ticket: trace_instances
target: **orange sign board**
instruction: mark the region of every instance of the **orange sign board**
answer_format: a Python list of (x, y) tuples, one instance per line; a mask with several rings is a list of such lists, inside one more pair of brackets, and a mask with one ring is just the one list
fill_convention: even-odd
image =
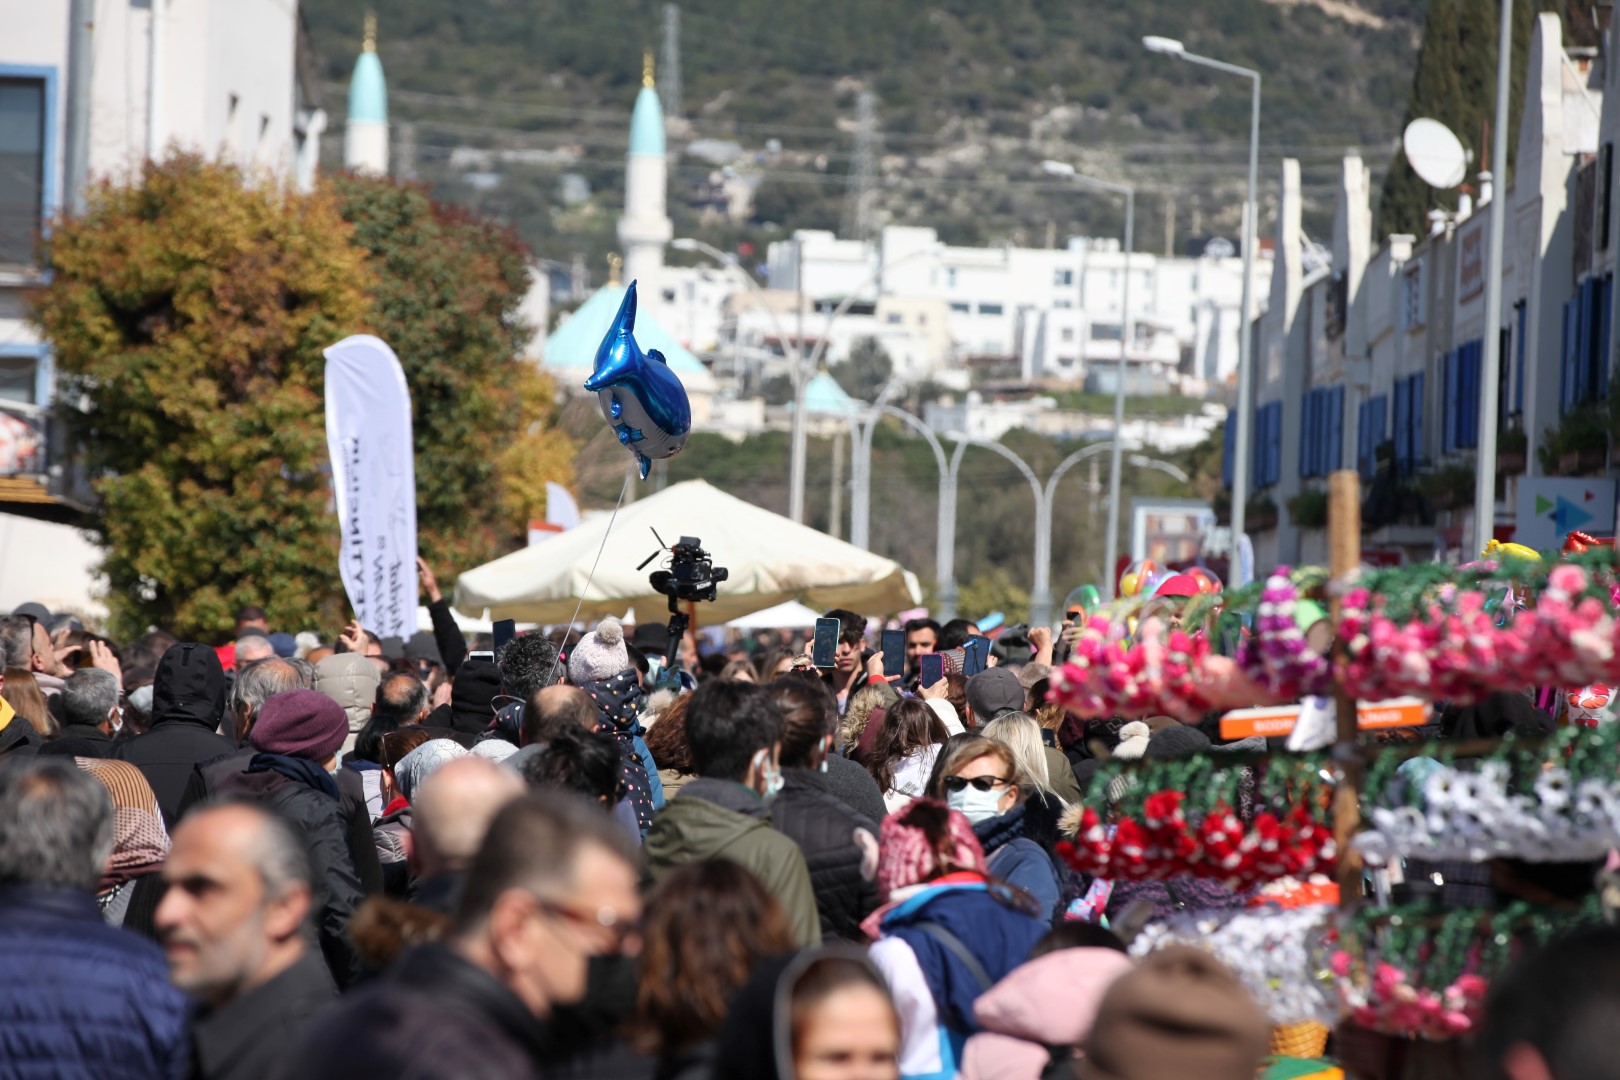
[[(1220, 737), (1230, 740), (1256, 736), (1279, 737), (1291, 734), (1302, 708), (1298, 705), (1233, 710), (1223, 715), (1220, 722)], [(1358, 729), (1363, 731), (1418, 726), (1428, 723), (1432, 713), (1432, 705), (1412, 696), (1383, 701), (1358, 703)]]

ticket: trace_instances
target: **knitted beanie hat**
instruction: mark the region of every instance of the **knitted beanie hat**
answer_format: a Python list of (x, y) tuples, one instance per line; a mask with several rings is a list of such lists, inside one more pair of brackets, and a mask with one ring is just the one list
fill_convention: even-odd
[[(876, 881), (880, 897), (887, 901), (895, 890), (926, 882), (944, 873), (967, 870), (988, 874), (986, 861), (981, 845), (966, 817), (936, 799), (917, 799), (901, 810), (885, 818), (880, 825), (880, 850)], [(945, 865), (941, 865), (939, 847), (946, 848)], [(937, 844), (932, 837), (947, 836), (947, 844)]]
[(598, 623), (595, 631), (585, 634), (568, 656), (568, 671), (570, 682), (577, 686), (611, 678), (632, 666), (625, 643), (623, 629), (618, 620), (608, 617)]
[(330, 696), (314, 690), (298, 689), (271, 696), (260, 709), (249, 735), (250, 746), (261, 752), (279, 754), (322, 762), (337, 752), (349, 734), (348, 714)]
[(1125, 724), (1119, 731), (1120, 741), (1112, 753), (1112, 758), (1124, 760), (1137, 760), (1144, 756), (1150, 740), (1151, 730), (1145, 722), (1138, 720)]

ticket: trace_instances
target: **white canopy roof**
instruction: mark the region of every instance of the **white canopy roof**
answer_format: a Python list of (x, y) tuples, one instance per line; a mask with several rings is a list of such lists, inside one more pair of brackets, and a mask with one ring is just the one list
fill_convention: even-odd
[(725, 626), (735, 629), (793, 629), (813, 627), (821, 613), (797, 601), (789, 601), (755, 613), (730, 620)]
[[(715, 602), (698, 605), (698, 623), (711, 626), (796, 599), (822, 610), (838, 606), (867, 614), (886, 614), (918, 605), (921, 594), (915, 576), (896, 563), (738, 499), (700, 480), (683, 482), (620, 509), (580, 612), (580, 620), (592, 621), (633, 608), (639, 621), (662, 622), (667, 618), (667, 599), (650, 588), (648, 574), (668, 557), (636, 570), (657, 545), (652, 528), (671, 544), (683, 535), (699, 537), (717, 565), (730, 570)], [(566, 623), (574, 612), (610, 522), (605, 516), (461, 574), (455, 588), (454, 607), (466, 612), (488, 608), (487, 616), (550, 624)]]

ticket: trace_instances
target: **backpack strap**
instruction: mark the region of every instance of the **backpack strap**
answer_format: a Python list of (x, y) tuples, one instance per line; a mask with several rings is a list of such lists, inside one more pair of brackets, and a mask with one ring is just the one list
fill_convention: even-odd
[(960, 961), (977, 983), (981, 993), (990, 989), (993, 983), (986, 969), (980, 961), (956, 935), (939, 924), (929, 921), (919, 921), (911, 924), (911, 928), (921, 932), (932, 938)]

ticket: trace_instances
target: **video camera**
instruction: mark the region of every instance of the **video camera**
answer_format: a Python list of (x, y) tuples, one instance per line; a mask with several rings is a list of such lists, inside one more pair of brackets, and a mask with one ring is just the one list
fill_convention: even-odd
[(728, 568), (714, 566), (712, 556), (704, 550), (698, 537), (682, 536), (674, 546), (666, 546), (657, 532), (652, 530), (661, 547), (636, 568), (639, 572), (666, 550), (670, 552), (670, 566), (653, 571), (649, 577), (649, 583), (655, 591), (667, 597), (670, 616), (665, 661), (666, 668), (674, 669), (681, 642), (690, 624), (689, 616), (680, 606), (681, 602), (713, 602), (716, 598), (718, 584), (729, 578)]
[(728, 568), (714, 566), (712, 556), (702, 548), (700, 538), (684, 536), (671, 548), (670, 568), (654, 571), (648, 580), (653, 588), (670, 599), (671, 610), (675, 612), (677, 601), (715, 601), (717, 593), (717, 584), (729, 578)]

